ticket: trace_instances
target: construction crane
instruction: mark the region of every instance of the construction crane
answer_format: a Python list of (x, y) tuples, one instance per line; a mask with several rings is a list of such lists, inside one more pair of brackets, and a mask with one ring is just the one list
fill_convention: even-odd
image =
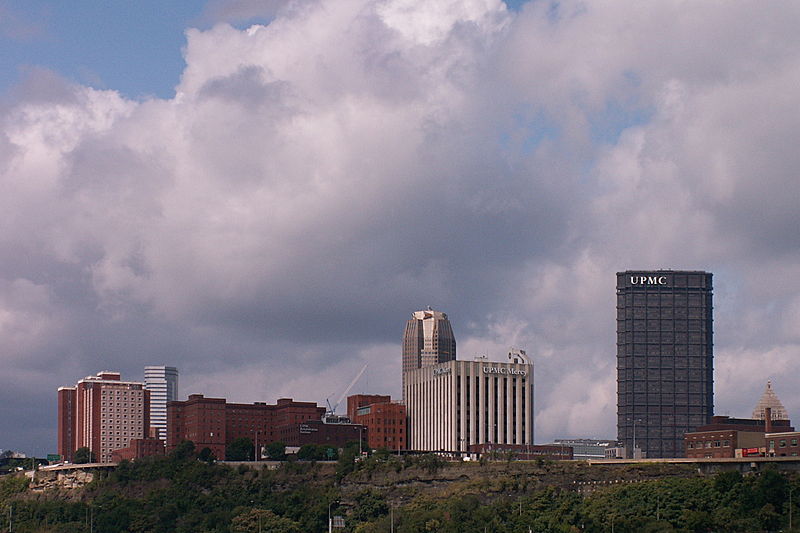
[(341, 403), (352, 388), (364, 373), (368, 365), (367, 362), (361, 369), (341, 395), (336, 403), (332, 406), (328, 398), (325, 399), (328, 406), (328, 410), (323, 420), (328, 421), (338, 421), (341, 417), (337, 417), (336, 410)]

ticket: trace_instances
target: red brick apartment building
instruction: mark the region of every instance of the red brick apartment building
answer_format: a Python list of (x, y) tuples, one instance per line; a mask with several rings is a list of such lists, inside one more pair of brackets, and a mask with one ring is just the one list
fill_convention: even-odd
[(371, 395), (360, 394), (348, 396), (348, 415), (353, 423), (362, 424), (368, 428), (368, 447), (374, 449), (403, 450), (407, 449), (407, 418), (405, 406), (399, 403), (391, 401), (391, 397), (387, 395)]
[(59, 387), (58, 392), (58, 452), (65, 461), (73, 461), (76, 449), (86, 447), (94, 454), (96, 462), (113, 462), (112, 451), (130, 446), (132, 440), (145, 438), (149, 433), (149, 391), (145, 390), (143, 383), (122, 381), (119, 373), (106, 371), (79, 380), (75, 387)]
[(242, 437), (250, 438), (256, 445), (263, 445), (280, 440), (281, 428), (287, 426), (298, 426), (303, 422), (320, 419), (326, 410), (312, 402), (296, 402), (291, 399), (279, 399), (276, 404), (271, 405), (261, 402), (250, 404), (227, 403), (224, 398), (207, 398), (200, 394), (193, 394), (185, 401), (170, 401), (167, 405), (167, 451), (171, 450), (182, 441), (191, 439), (198, 451), (208, 447), (218, 459), (224, 459), (226, 446), (236, 439)]

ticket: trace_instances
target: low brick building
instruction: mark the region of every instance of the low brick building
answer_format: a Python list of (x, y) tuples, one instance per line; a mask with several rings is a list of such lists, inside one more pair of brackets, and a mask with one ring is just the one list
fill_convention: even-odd
[(764, 444), (766, 455), (772, 457), (787, 457), (791, 456), (796, 457), (800, 452), (800, 447), (799, 442), (800, 436), (800, 432), (790, 431), (785, 432), (767, 433), (764, 437)]
[(789, 420), (738, 419), (725, 416), (713, 416), (711, 424), (699, 427), (695, 432), (686, 433), (684, 439), (686, 458), (730, 458), (754, 455), (762, 455), (765, 444), (765, 434), (776, 430), (787, 431), (793, 431)]
[(163, 441), (157, 438), (146, 438), (142, 439), (133, 439), (127, 447), (112, 451), (112, 461), (117, 462), (124, 460), (135, 460), (140, 458), (165, 454), (165, 446)]
[(331, 421), (327, 423), (323, 420), (310, 420), (293, 425), (282, 426), (279, 430), (280, 434), (280, 441), (289, 446), (302, 446), (307, 444), (328, 445), (339, 449), (352, 442), (359, 442), (363, 450), (368, 448), (369, 430), (365, 425), (350, 423), (346, 417), (335, 417)]
[(406, 449), (407, 443), (407, 419), (405, 406), (399, 403), (391, 401), (391, 397), (387, 395), (359, 395), (348, 396), (348, 415), (352, 422), (366, 426), (369, 430), (368, 447), (373, 450), (383, 448), (393, 451)]

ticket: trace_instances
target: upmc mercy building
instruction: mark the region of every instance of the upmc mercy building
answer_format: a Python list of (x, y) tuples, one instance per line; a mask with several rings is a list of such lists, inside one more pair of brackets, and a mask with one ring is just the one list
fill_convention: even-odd
[(712, 274), (701, 271), (652, 270), (617, 272), (617, 330), (618, 438), (629, 451), (638, 448), (650, 458), (683, 456), (683, 435), (709, 423), (713, 413), (713, 335)]
[(533, 443), (533, 365), (528, 363), (523, 352), (516, 351), (508, 355), (511, 362), (493, 362), (482, 359), (471, 361), (454, 360), (405, 372), (405, 397), (410, 429), (409, 449), (421, 451), (467, 451), (469, 446), (487, 443), (527, 445)]

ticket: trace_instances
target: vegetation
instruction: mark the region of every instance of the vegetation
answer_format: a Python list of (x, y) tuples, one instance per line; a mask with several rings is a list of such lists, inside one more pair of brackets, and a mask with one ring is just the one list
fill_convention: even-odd
[(608, 468), (567, 463), (490, 462), (485, 465), (450, 463), (435, 455), (400, 457), (384, 451), (360, 458), (357, 448), (345, 448), (336, 464), (296, 461), (283, 463), (277, 470), (255, 469), (246, 464), (232, 468), (195, 453), (193, 444), (182, 445), (169, 456), (131, 462), (123, 461), (115, 470), (80, 489), (31, 492), (24, 477), (0, 476), (0, 533), (11, 516), (14, 533), (80, 533), (94, 531), (233, 533), (252, 532), (304, 533), (326, 531), (328, 514), (345, 516), (347, 533), (386, 533), (393, 526), (396, 533), (515, 533), (531, 531), (550, 532), (614, 532), (788, 531), (790, 511), (797, 529), (800, 478), (770, 470), (745, 477), (734, 471), (702, 478), (690, 469), (657, 465)]
[(254, 448), (254, 444), (252, 440), (246, 437), (241, 437), (233, 440), (226, 448), (226, 460), (231, 461), (243, 461), (254, 460), (255, 449)]
[(95, 454), (87, 447), (82, 447), (77, 449), (75, 453), (73, 462), (76, 464), (81, 464), (92, 463), (96, 461)]

